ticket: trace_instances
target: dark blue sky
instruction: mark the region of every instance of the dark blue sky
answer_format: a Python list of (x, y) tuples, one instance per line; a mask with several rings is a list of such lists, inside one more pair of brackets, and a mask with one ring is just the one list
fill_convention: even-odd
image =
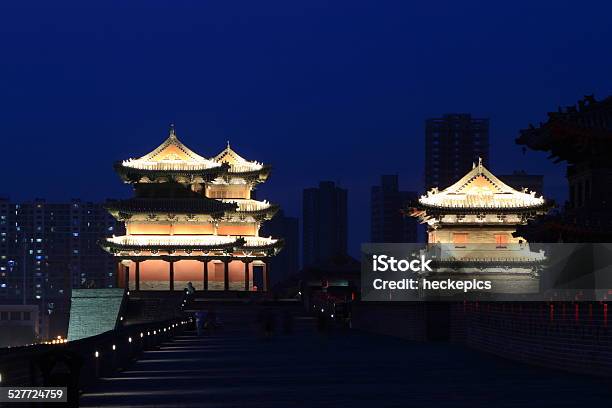
[(586, 93), (604, 97), (612, 92), (612, 2), (527, 1), (513, 2), (433, 1), (426, 2), (386, 1), (122, 1), (35, 2), (26, 0), (0, 5), (0, 128), (2, 152), (0, 194), (18, 201), (41, 197), (56, 201), (79, 197), (92, 201), (129, 194), (112, 170), (112, 161), (146, 153), (166, 138), (168, 124), (175, 121), (180, 139), (204, 156), (216, 154), (228, 139), (243, 156), (273, 164), (275, 172), (258, 196), (280, 203), (291, 216), (301, 214), (301, 189), (328, 178), (348, 188), (352, 253), (369, 237), (369, 189), (382, 173), (399, 173), (403, 188), (423, 190), (424, 119), (447, 112), (468, 112), (491, 119), (491, 168), (499, 174), (519, 169), (545, 174), (546, 194), (562, 200), (565, 190), (563, 165), (552, 165), (543, 154), (523, 153), (513, 142), (520, 128), (544, 119), (546, 112), (575, 102)]

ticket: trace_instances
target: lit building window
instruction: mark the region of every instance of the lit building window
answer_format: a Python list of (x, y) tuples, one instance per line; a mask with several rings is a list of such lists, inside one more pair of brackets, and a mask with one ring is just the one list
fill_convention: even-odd
[(508, 235), (506, 234), (495, 234), (496, 247), (499, 248), (506, 248), (508, 243)]
[(455, 248), (465, 248), (466, 245), (468, 241), (468, 233), (453, 233), (453, 242), (455, 246)]

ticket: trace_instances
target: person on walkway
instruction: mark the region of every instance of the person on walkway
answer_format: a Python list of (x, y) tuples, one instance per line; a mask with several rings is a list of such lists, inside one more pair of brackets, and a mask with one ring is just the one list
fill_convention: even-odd
[(203, 334), (204, 326), (206, 318), (206, 313), (205, 315), (204, 311), (199, 310), (195, 312), (196, 327), (197, 335), (200, 336)]

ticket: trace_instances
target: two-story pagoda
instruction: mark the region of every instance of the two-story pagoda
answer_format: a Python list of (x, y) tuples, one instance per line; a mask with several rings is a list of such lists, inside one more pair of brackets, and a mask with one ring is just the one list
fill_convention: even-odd
[(428, 243), (435, 259), (436, 268), (433, 274), (438, 278), (456, 277), (462, 275), (468, 278), (490, 279), (500, 281), (512, 281), (511, 285), (499, 285), (494, 290), (504, 292), (522, 291), (531, 292), (537, 288), (537, 264), (544, 260), (543, 254), (530, 251), (528, 243), (522, 238), (514, 236), (517, 226), (526, 224), (528, 220), (547, 212), (549, 205), (544, 198), (526, 190), (518, 191), (504, 183), (483, 166), (481, 160), (461, 179), (441, 192), (436, 187), (420, 198), (410, 213), (428, 225)]
[(210, 159), (201, 156), (186, 147), (171, 128), (168, 138), (156, 149), (140, 158), (124, 160), (115, 164), (115, 169), (124, 182), (133, 185), (134, 197), (126, 200), (112, 200), (107, 203), (107, 209), (115, 218), (125, 223), (126, 235), (109, 237), (102, 242), (103, 248), (121, 260), (119, 264), (119, 285), (134, 290), (183, 290), (189, 281), (199, 290), (249, 291), (269, 289), (269, 257), (274, 255), (282, 248), (282, 240), (258, 236), (261, 224), (272, 217), (279, 208), (265, 201), (251, 199), (253, 189), (266, 180), (270, 172), (270, 167), (254, 161), (245, 160), (228, 145), (221, 153)]

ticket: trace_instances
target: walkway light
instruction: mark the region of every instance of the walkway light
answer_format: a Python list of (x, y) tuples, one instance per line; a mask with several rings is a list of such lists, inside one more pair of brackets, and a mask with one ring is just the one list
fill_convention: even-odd
[(95, 354), (95, 358), (99, 358), (99, 352), (97, 351), (95, 351), (94, 356)]
[(132, 342), (132, 338), (130, 337), (128, 337), (128, 342), (131, 343)]
[(116, 345), (113, 344), (112, 346), (112, 350), (115, 351), (116, 349)]
[(144, 335), (142, 331), (140, 334), (141, 339), (142, 338), (143, 338)]

